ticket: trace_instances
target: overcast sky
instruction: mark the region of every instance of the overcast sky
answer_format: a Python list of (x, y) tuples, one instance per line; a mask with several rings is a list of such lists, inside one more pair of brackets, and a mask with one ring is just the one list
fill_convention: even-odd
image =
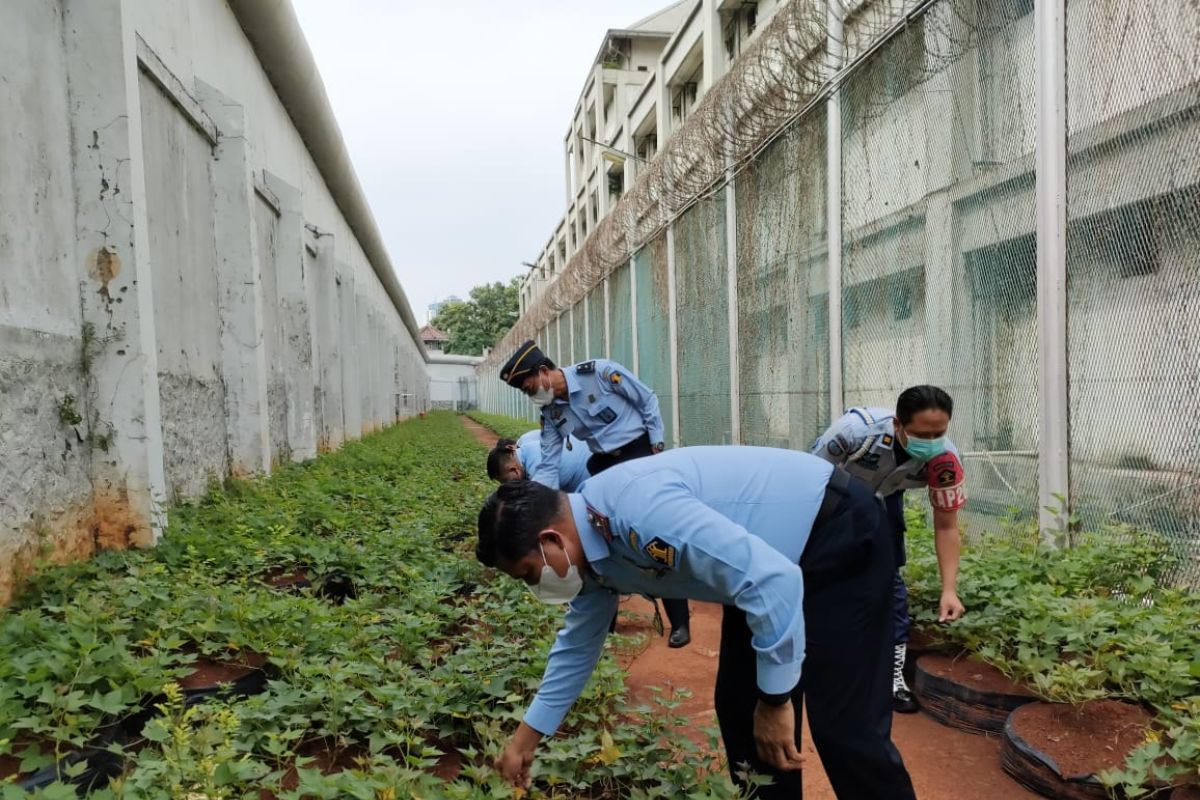
[(585, 79), (606, 30), (624, 27), (670, 4), (670, 0), (607, 0), (601, 4), (574, 0), (467, 0), (428, 2), (385, 0), (293, 0), (357, 171), (418, 321), (425, 323), (427, 305), (452, 293), (464, 298), (473, 286), (518, 275), (523, 261), (534, 261), (565, 209), (562, 142)]

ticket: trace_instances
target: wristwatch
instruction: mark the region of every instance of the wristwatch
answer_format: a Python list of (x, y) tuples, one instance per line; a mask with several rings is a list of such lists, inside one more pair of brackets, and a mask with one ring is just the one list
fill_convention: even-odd
[(662, 453), (665, 449), (665, 442), (658, 442), (653, 445), (652, 449), (654, 453)]
[(758, 699), (766, 705), (774, 707), (781, 707), (790, 701), (791, 697), (790, 692), (778, 694), (771, 694), (764, 692), (760, 689), (758, 692)]

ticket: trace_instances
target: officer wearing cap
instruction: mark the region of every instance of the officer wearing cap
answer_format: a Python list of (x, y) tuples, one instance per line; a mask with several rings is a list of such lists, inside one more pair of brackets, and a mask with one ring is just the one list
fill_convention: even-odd
[[(586, 442), (592, 454), (587, 461), (587, 471), (593, 476), (616, 464), (664, 451), (664, 426), (656, 394), (621, 364), (607, 359), (595, 359), (560, 369), (542, 353), (532, 339), (522, 344), (501, 370), (500, 379), (520, 390), (542, 409), (541, 462), (530, 474), (529, 478), (552, 488), (558, 485), (565, 440), (572, 434)], [(686, 601), (663, 600), (671, 626), (669, 647), (682, 647), (690, 643), (690, 615)]]
[[(529, 479), (536, 472), (541, 460), (541, 430), (531, 430), (515, 440), (501, 438), (487, 457), (487, 469), (489, 478), (500, 482)], [(587, 463), (590, 453), (583, 442), (572, 436), (568, 440), (571, 444), (570, 448), (565, 447), (561, 457), (559, 472), (559, 485), (550, 487), (570, 492), (575, 490), (590, 474), (587, 470)]]
[(894, 646), (893, 658), (893, 703), (895, 710), (906, 714), (918, 710), (903, 674), (909, 630), (908, 593), (898, 568), (905, 564), (903, 490), (927, 487), (934, 514), (935, 544), (942, 581), (942, 592), (939, 604), (939, 622), (953, 622), (965, 612), (956, 592), (960, 547), (958, 512), (966, 503), (964, 471), (954, 445), (945, 435), (953, 412), (953, 400), (944, 390), (927, 384), (908, 388), (899, 396), (895, 412), (880, 408), (855, 407), (835, 422), (815, 443), (811, 451), (866, 482), (884, 499), (895, 538), (897, 565), (893, 589)]
[(619, 363), (604, 359), (596, 359), (559, 369), (531, 340), (523, 344), (501, 370), (500, 379), (525, 393), (542, 409), (542, 463), (531, 478), (551, 486), (556, 485), (564, 438), (570, 433), (586, 442), (592, 454), (587, 468), (593, 475), (616, 463), (662, 451), (664, 447), (664, 427), (656, 394)]
[(508, 781), (527, 787), (538, 741), (553, 734), (584, 687), (601, 654), (608, 623), (622, 593), (645, 592), (725, 604), (715, 700), (718, 719), (734, 781), (742, 783), (743, 764), (773, 780), (753, 793), (764, 800), (801, 796), (799, 733), (802, 702), (808, 708), (812, 738), (836, 794), (844, 800), (906, 800), (914, 797), (911, 781), (890, 738), (891, 710), (888, 669), (891, 658), (890, 593), (896, 558), (884, 509), (869, 487), (814, 455), (787, 450), (730, 446), (685, 448), (616, 466), (584, 483), (577, 494), (558, 493), (532, 481), (505, 483), (485, 502), (478, 518), (478, 560), (526, 583), (539, 600), (570, 604), (536, 697), (495, 766)]

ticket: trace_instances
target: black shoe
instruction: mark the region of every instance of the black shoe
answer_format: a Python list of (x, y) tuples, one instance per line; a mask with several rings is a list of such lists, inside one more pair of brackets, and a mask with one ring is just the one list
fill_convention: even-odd
[(918, 705), (910, 691), (906, 688), (895, 689), (893, 696), (893, 708), (895, 712), (908, 714), (918, 712)]
[(668, 646), (671, 648), (681, 648), (687, 646), (690, 642), (690, 632), (688, 624), (684, 624), (672, 629), (668, 639)]

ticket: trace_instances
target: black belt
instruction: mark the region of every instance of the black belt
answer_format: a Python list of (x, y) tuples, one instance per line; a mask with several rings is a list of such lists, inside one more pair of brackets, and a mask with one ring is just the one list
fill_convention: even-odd
[(843, 499), (847, 497), (852, 478), (846, 470), (838, 466), (834, 466), (827, 485), (822, 502), (813, 524), (814, 529), (825, 522), (839, 507)]
[(643, 434), (618, 448), (604, 454), (609, 456), (619, 457), (629, 449), (642, 444), (650, 445), (648, 433)]

